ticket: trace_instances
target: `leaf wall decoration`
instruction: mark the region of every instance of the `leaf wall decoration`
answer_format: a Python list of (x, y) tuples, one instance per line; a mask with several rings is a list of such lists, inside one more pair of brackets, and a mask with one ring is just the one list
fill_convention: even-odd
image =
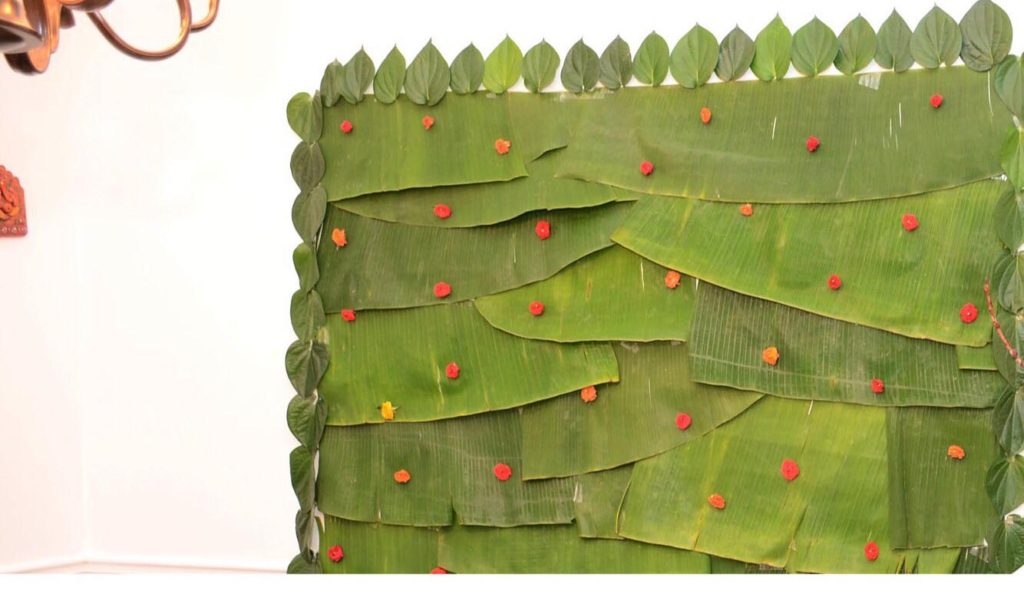
[(894, 10), (879, 29), (877, 37), (877, 48), (875, 60), (883, 69), (890, 69), (896, 72), (903, 72), (907, 70), (914, 64), (914, 57), (911, 50), (912, 32), (906, 21)]
[(601, 65), (600, 81), (606, 88), (614, 90), (627, 85), (632, 79), (633, 74), (632, 67), (632, 58), (629, 46), (622, 38), (617, 36), (607, 47), (600, 57)]
[(633, 71), (638, 81), (647, 85), (660, 86), (665, 79), (669, 71), (670, 57), (668, 44), (660, 35), (652, 31), (644, 40), (638, 49), (633, 61)]
[(1011, 112), (1019, 118), (1024, 118), (1024, 66), (1018, 57), (1010, 55), (999, 64), (994, 73), (994, 85), (1000, 97)]
[(718, 43), (713, 34), (699, 25), (695, 25), (676, 45), (672, 52), (670, 60), (670, 68), (673, 76), (679, 84), (686, 88), (694, 88), (704, 85), (713, 73), (718, 60)]
[(519, 46), (507, 35), (488, 56), (484, 66), (483, 84), (490, 91), (497, 94), (503, 93), (515, 84), (521, 76), (523, 56)]
[(960, 29), (963, 40), (960, 56), (968, 67), (977, 71), (988, 71), (1000, 63), (1009, 53), (1012, 41), (1012, 25), (1006, 12), (990, 0), (978, 0), (965, 15), (960, 24)]
[(929, 69), (937, 68), (941, 64), (951, 66), (960, 55), (962, 44), (962, 36), (961, 31), (954, 19), (936, 5), (922, 19), (918, 24), (911, 38), (911, 51), (915, 61), (922, 66)]
[(718, 62), (715, 72), (719, 79), (726, 82), (741, 78), (748, 71), (753, 61), (755, 48), (753, 40), (741, 29), (737, 26), (723, 38), (720, 46)]
[(444, 58), (434, 45), (429, 41), (411, 62), (406, 72), (405, 81), (405, 92), (410, 101), (416, 104), (434, 106), (443, 99), (447, 91), (450, 81), (450, 69)]
[(791, 57), (792, 35), (778, 15), (757, 35), (755, 42), (755, 54), (750, 68), (758, 78), (764, 81), (781, 79), (788, 73)]
[(321, 97), (319, 93), (311, 96), (307, 93), (298, 93), (290, 100), (287, 106), (287, 117), (289, 125), (296, 134), (306, 143), (313, 143), (320, 137), (322, 126), (322, 112)]
[(833, 64), (839, 48), (837, 39), (833, 31), (816, 17), (796, 31), (793, 36), (792, 55), (792, 62), (797, 71), (806, 76), (816, 76)]
[(835, 65), (840, 72), (848, 75), (856, 73), (868, 66), (877, 53), (877, 40), (876, 35), (869, 22), (863, 16), (859, 15), (843, 29), (838, 38), (838, 53), (835, 59)]
[(386, 56), (374, 78), (373, 87), (375, 99), (384, 104), (390, 104), (396, 101), (399, 94), (402, 90), (406, 74), (406, 62), (404, 57), (395, 45)]
[(1007, 387), (998, 399), (994, 408), (992, 426), (996, 433), (996, 437), (1006, 453), (1017, 454), (1024, 451), (1024, 389), (1015, 389)]
[(325, 68), (323, 76), (321, 80), (320, 91), (324, 107), (331, 107), (337, 103), (341, 98), (341, 87), (344, 80), (345, 73), (344, 66), (336, 59)]
[(1024, 456), (1017, 454), (1006, 456), (1000, 456), (989, 469), (986, 478), (986, 488), (998, 514), (1003, 517), (1024, 504)]
[(373, 81), (375, 73), (375, 66), (373, 62), (362, 48), (346, 64), (344, 68), (344, 74), (339, 87), (342, 96), (348, 103), (355, 104), (361, 102), (365, 92)]
[(485, 65), (483, 56), (474, 45), (470, 44), (457, 55), (451, 66), (451, 87), (453, 92), (462, 95), (477, 92), (484, 80)]
[(1007, 177), (1017, 192), (1024, 191), (1024, 128), (1013, 127), (1005, 138), (1000, 154), (1000, 163)]
[(524, 83), (528, 90), (534, 93), (539, 93), (551, 84), (554, 80), (560, 60), (558, 53), (550, 44), (543, 40), (528, 51), (523, 60), (523, 75)]
[(580, 93), (592, 91), (597, 83), (600, 73), (600, 59), (594, 50), (588, 46), (580, 39), (568, 52), (562, 67), (561, 76), (561, 82), (568, 91), (575, 93)]

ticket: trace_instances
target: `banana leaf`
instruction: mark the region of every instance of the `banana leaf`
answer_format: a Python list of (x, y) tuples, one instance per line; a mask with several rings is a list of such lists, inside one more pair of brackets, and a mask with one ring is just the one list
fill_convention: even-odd
[[(982, 318), (969, 326), (960, 320), (960, 308), (966, 303), (984, 306), (983, 282), (1001, 250), (993, 226), (993, 212), (1001, 196), (1011, 191), (1005, 182), (986, 181), (949, 190), (879, 202), (861, 202), (838, 206), (756, 206), (752, 217), (743, 217), (734, 206), (711, 202), (646, 199), (637, 202), (612, 240), (656, 262), (723, 287), (831, 317), (918, 338), (927, 338), (948, 343), (981, 346), (989, 342), (990, 333)], [(910, 233), (900, 225), (904, 214), (915, 214), (920, 226)], [(831, 275), (840, 277), (842, 288), (835, 292), (827, 285)]]
[[(428, 573), (438, 565), (438, 550), (441, 532), (437, 529), (382, 525), (349, 521), (326, 515), (324, 522), (324, 531), (320, 537), (319, 555), (323, 573), (406, 574)], [(336, 545), (342, 548), (344, 556), (339, 562), (333, 562), (327, 556), (329, 548)]]
[[(460, 524), (495, 526), (570, 523), (574, 518), (574, 481), (570, 479), (524, 482), (522, 475), (520, 422), (517, 412), (507, 411), (426, 423), (391, 425), (366, 425), (346, 428), (328, 427), (321, 444), (318, 489), (318, 506), (327, 514), (351, 520), (413, 526), (444, 526), (454, 524), (453, 512)], [(499, 462), (510, 466), (513, 474), (507, 481), (500, 481), (492, 470)], [(406, 470), (412, 477), (407, 483), (397, 483), (392, 475), (398, 470)]]
[[(894, 546), (904, 548), (927, 547), (955, 547), (980, 545), (997, 515), (985, 491), (985, 478), (989, 465), (999, 452), (991, 428), (991, 410), (918, 408), (887, 409), (889, 492), (891, 538)], [(966, 454), (962, 461), (947, 456), (947, 449), (954, 444), (962, 447)]]
[[(585, 210), (565, 210), (524, 215), (515, 220), (487, 227), (464, 229), (445, 229), (395, 224), (358, 216), (339, 209), (331, 209), (324, 230), (345, 229), (348, 244), (340, 249), (332, 242), (321, 242), (318, 255), (321, 278), (317, 287), (327, 312), (351, 309), (397, 308), (455, 302), (518, 287), (550, 276), (576, 260), (611, 244), (610, 236), (629, 208), (629, 204), (611, 204)], [(542, 218), (550, 223), (551, 237), (542, 241), (535, 233), (536, 222)], [(444, 281), (451, 286), (451, 294), (444, 298), (435, 297), (434, 284)]]
[[(431, 106), (413, 104), (405, 95), (389, 106), (376, 101), (364, 101), (354, 105), (342, 102), (324, 110), (323, 130), (319, 143), (328, 168), (321, 182), (328, 194), (328, 202), (384, 191), (507, 180), (525, 176), (525, 157), (518, 147), (518, 140), (506, 98), (477, 93), (469, 95), (450, 94), (441, 103)], [(500, 138), (512, 141), (511, 151), (503, 156), (495, 150), (495, 141)], [(353, 130), (345, 135), (338, 127), (346, 120), (352, 124)], [(424, 116), (434, 117), (434, 123), (427, 131), (422, 122)]]
[[(1012, 118), (991, 90), (989, 76), (960, 67), (902, 73), (873, 73), (851, 76), (787, 79), (768, 85), (752, 80), (682, 91), (677, 88), (627, 88), (602, 101), (589, 103), (580, 118), (560, 175), (651, 193), (726, 201), (776, 203), (829, 203), (900, 196), (951, 187), (999, 174), (999, 150)], [(818, 151), (809, 154), (804, 143), (812, 134), (822, 142)], [(715, 118), (708, 126), (697, 117), (701, 107), (709, 107)], [(930, 106), (928, 98), (940, 92), (946, 100), (938, 111)], [(641, 161), (653, 162), (655, 170), (649, 177), (640, 174)]]
[[(700, 284), (689, 344), (693, 379), (698, 382), (730, 386), (792, 398), (846, 402), (882, 406), (929, 406), (987, 408), (992, 407), (1004, 383), (996, 372), (959, 370), (954, 346), (906, 337), (818, 316), (778, 304), (738, 294), (707, 284)], [(777, 347), (780, 357), (775, 367), (762, 361), (762, 351), (771, 346)], [(874, 393), (873, 382), (876, 378), (884, 384), (882, 393)]]
[[(579, 180), (553, 177), (565, 150), (555, 150), (526, 165), (528, 175), (511, 181), (416, 189), (370, 195), (345, 201), (343, 209), (361, 215), (391, 222), (448, 228), (461, 228), (488, 225), (506, 221), (531, 211), (598, 206), (613, 201), (633, 200), (637, 195), (633, 192)], [(433, 208), (441, 203), (451, 209), (451, 216), (443, 219), (435, 216)]]
[[(568, 342), (595, 340), (685, 340), (690, 326), (696, 287), (694, 278), (682, 277), (677, 288), (669, 289), (665, 283), (666, 269), (620, 247), (613, 246), (587, 256), (545, 280), (498, 294), (475, 299), (473, 303), (490, 324), (502, 330), (521, 337)], [(546, 306), (542, 317), (534, 317), (524, 306), (535, 300), (541, 301)]]
[(993, 355), (991, 343), (981, 347), (971, 347), (959, 345), (956, 346), (956, 351), (958, 367), (965, 370), (992, 371), (998, 371)]
[[(522, 409), (524, 477), (530, 479), (566, 476), (607, 469), (646, 458), (699, 438), (742, 413), (760, 398), (760, 394), (694, 383), (690, 377), (687, 346), (681, 342), (642, 344), (618, 344), (613, 347), (620, 370), (621, 382), (614, 384), (597, 386), (597, 400), (587, 404), (575, 393)], [(692, 422), (687, 430), (678, 429), (676, 419), (679, 413), (688, 413)]]
[(580, 102), (575, 100), (573, 94), (557, 93), (510, 93), (506, 94), (516, 138), (519, 142), (517, 149), (522, 152), (524, 161), (529, 162), (554, 149), (567, 147), (571, 136), (572, 126), (580, 112)]
[[(470, 303), (390, 311), (371, 311), (358, 314), (357, 321), (347, 322), (339, 315), (328, 315), (326, 331), (331, 362), (318, 388), (328, 407), (328, 425), (347, 425), (383, 421), (379, 406), (386, 401), (393, 402), (395, 422), (411, 422), (455, 417), (487, 411), (506, 409), (559, 395), (591, 385), (619, 380), (613, 351), (608, 344), (588, 343), (571, 345), (521, 339), (499, 331), (487, 324)], [(447, 364), (455, 362), (461, 370), (457, 379), (446, 378)]]
[(622, 539), (617, 534), (617, 519), (620, 507), (628, 486), (632, 471), (633, 465), (629, 464), (610, 470), (586, 474), (575, 477), (575, 488), (574, 499), (576, 522), (579, 536), (587, 538)]

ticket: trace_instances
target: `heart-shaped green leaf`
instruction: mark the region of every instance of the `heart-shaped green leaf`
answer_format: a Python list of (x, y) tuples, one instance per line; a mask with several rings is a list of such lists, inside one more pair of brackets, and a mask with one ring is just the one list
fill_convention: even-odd
[(1024, 129), (1015, 127), (1010, 130), (1003, 146), (1000, 155), (1000, 163), (1009, 180), (1017, 192), (1024, 191)]
[(300, 395), (306, 397), (312, 396), (327, 367), (329, 359), (329, 354), (326, 346), (318, 342), (297, 340), (289, 346), (286, 355), (286, 371), (293, 386)]
[(831, 29), (816, 17), (796, 31), (793, 36), (792, 55), (792, 62), (797, 71), (806, 76), (816, 76), (833, 64), (838, 51), (838, 44), (837, 37)]
[(316, 523), (312, 510), (305, 510), (301, 509), (296, 513), (295, 526), (296, 538), (300, 550), (305, 550), (310, 548), (314, 536), (313, 531)]
[(287, 574), (319, 574), (323, 572), (318, 558), (308, 550), (304, 550), (304, 552), (297, 555), (292, 559), (287, 568)]
[(1013, 573), (1024, 565), (1024, 518), (1016, 515), (1011, 515), (999, 520), (992, 534), (987, 540), (992, 568), (999, 572), (1007, 574)]
[(670, 58), (668, 44), (657, 32), (651, 32), (641, 44), (634, 58), (633, 71), (636, 79), (642, 83), (654, 86), (660, 86), (668, 74)]
[(594, 50), (588, 46), (581, 39), (571, 47), (567, 54), (561, 72), (561, 82), (566, 89), (574, 93), (590, 92), (595, 87), (600, 73), (600, 59)]
[(446, 93), (450, 82), (450, 69), (443, 56), (429, 40), (424, 47), (411, 62), (406, 72), (405, 83), (406, 95), (413, 103), (432, 106), (441, 101)]
[(290, 164), (293, 178), (301, 190), (308, 190), (317, 185), (323, 176), (325, 169), (325, 162), (318, 143), (312, 143), (300, 142), (292, 154)]
[(293, 252), (293, 264), (296, 270), (300, 284), (300, 289), (307, 292), (311, 290), (319, 279), (319, 271), (313, 248), (308, 243), (300, 243)]
[(863, 16), (859, 15), (843, 29), (838, 38), (839, 50), (835, 60), (835, 65), (840, 72), (850, 75), (857, 72), (869, 65), (877, 52), (877, 40), (875, 32), (868, 21)]
[(1014, 252), (1024, 243), (1024, 195), (1014, 193), (1009, 187), (1006, 192), (1000, 199), (994, 211), (994, 222), (996, 231), (1000, 239), (1006, 248)]
[(632, 80), (632, 58), (629, 46), (621, 37), (617, 36), (607, 47), (600, 57), (601, 67), (600, 81), (608, 89), (617, 89), (626, 85)]
[(963, 40), (960, 55), (966, 65), (974, 71), (988, 71), (1001, 62), (1009, 53), (1012, 41), (1012, 24), (1005, 11), (990, 0), (978, 0), (965, 15), (959, 25)]
[(785, 76), (789, 69), (793, 39), (792, 35), (778, 15), (755, 38), (755, 53), (751, 69), (759, 79), (766, 81), (781, 79)]
[(322, 118), (323, 112), (319, 92), (312, 97), (307, 93), (301, 92), (292, 97), (287, 106), (287, 119), (292, 130), (306, 143), (313, 143), (319, 139), (322, 128)]
[(351, 57), (344, 67), (344, 74), (340, 88), (342, 97), (348, 102), (354, 104), (361, 102), (366, 91), (374, 80), (375, 66), (372, 60), (362, 48)]
[(721, 81), (731, 81), (742, 77), (749, 69), (754, 57), (754, 42), (744, 31), (737, 26), (724, 37), (720, 45), (718, 62), (715, 72)]
[(560, 59), (556, 49), (543, 40), (531, 48), (526, 54), (523, 61), (523, 75), (524, 83), (528, 90), (535, 93), (541, 92), (554, 81)]
[(696, 88), (707, 82), (714, 70), (718, 60), (718, 42), (712, 33), (699, 25), (695, 25), (687, 34), (683, 36), (673, 49), (670, 60), (670, 68), (673, 76), (679, 84), (686, 88)]
[(921, 20), (914, 31), (911, 38), (911, 51), (914, 58), (917, 63), (927, 68), (937, 68), (941, 64), (952, 65), (960, 55), (962, 40), (962, 35), (959, 27), (953, 18), (936, 5)]
[(311, 511), (314, 504), (315, 494), (315, 474), (313, 462), (313, 453), (305, 447), (299, 446), (290, 453), (290, 465), (292, 485), (298, 499), (300, 507), (303, 511)]
[(1001, 457), (990, 467), (986, 477), (986, 488), (993, 504), (1000, 516), (1007, 514), (1024, 503), (1024, 456), (1015, 455), (1007, 457)]
[(296, 395), (290, 402), (287, 409), (287, 418), (289, 429), (302, 445), (311, 450), (315, 450), (319, 444), (321, 436), (326, 425), (326, 418), (327, 414), (325, 402), (318, 398), (308, 398)]
[(904, 19), (894, 10), (879, 29), (877, 37), (877, 49), (875, 57), (876, 63), (884, 69), (890, 69), (896, 72), (903, 72), (909, 69), (914, 63), (914, 58), (910, 48), (912, 32)]
[(306, 291), (301, 289), (293, 294), (290, 307), (291, 321), (297, 337), (301, 340), (311, 340), (316, 337), (320, 329), (325, 323), (325, 315), (321, 296), (314, 290)]
[(1016, 454), (1024, 450), (1024, 388), (1015, 389), (1007, 387), (997, 402), (993, 411), (993, 428), (1002, 447), (1007, 453)]
[(304, 242), (314, 244), (318, 232), (322, 224), (326, 208), (326, 192), (322, 186), (318, 185), (309, 191), (302, 191), (295, 199), (292, 209), (292, 221), (295, 229)]
[(337, 60), (333, 60), (325, 69), (321, 82), (320, 91), (324, 107), (333, 107), (341, 98), (341, 88), (344, 78), (344, 66)]
[(519, 46), (507, 35), (502, 42), (490, 53), (485, 62), (483, 82), (484, 86), (490, 91), (497, 94), (503, 93), (517, 82), (521, 74), (523, 55)]
[(451, 88), (454, 93), (462, 95), (473, 93), (479, 89), (484, 79), (484, 59), (481, 52), (471, 43), (459, 53), (453, 61), (451, 67)]
[(998, 94), (1010, 111), (1019, 118), (1024, 118), (1024, 65), (1022, 65), (1022, 59), (1018, 59), (1016, 56), (1010, 55), (1002, 61), (996, 69), (994, 76), (994, 85)]
[(394, 103), (402, 89), (406, 73), (406, 63), (404, 57), (395, 45), (381, 64), (375, 77), (373, 83), (375, 98), (382, 103), (387, 104)]

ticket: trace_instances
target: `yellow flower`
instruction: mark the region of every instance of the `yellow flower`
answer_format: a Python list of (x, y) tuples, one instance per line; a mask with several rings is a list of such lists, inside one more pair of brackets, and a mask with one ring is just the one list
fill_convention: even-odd
[(379, 408), (379, 409), (384, 420), (393, 420), (396, 408), (392, 404), (390, 401), (385, 401)]

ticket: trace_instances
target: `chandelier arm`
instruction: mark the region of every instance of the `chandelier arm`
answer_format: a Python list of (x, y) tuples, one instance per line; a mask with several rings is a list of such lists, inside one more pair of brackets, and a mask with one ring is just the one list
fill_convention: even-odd
[[(189, 0), (177, 0), (180, 16), (180, 28), (177, 40), (169, 46), (163, 49), (155, 51), (142, 50), (131, 45), (118, 35), (111, 27), (99, 11), (87, 13), (90, 19), (105, 38), (120, 51), (132, 57), (144, 60), (161, 60), (172, 56), (181, 50), (187, 41), (192, 25), (191, 9)], [(216, 0), (212, 0), (211, 9), (216, 4)]]

